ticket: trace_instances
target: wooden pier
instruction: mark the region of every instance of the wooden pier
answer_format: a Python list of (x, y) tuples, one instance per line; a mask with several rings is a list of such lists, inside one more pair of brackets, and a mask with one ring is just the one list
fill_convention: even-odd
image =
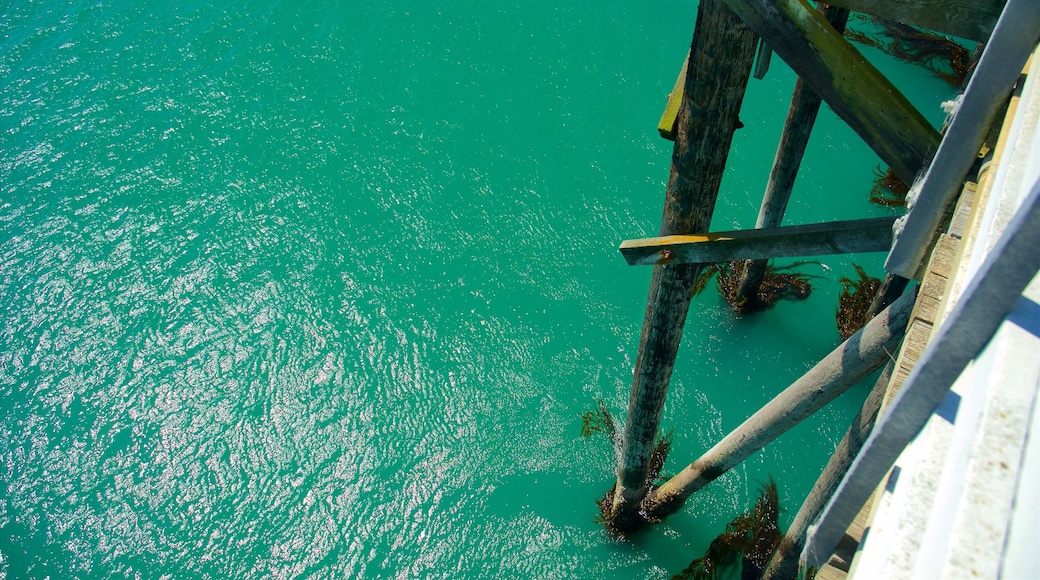
[[(854, 555), (876, 506), (868, 497), (881, 478), (877, 471), (906, 434), (892, 430), (892, 414), (934, 412), (933, 403), (914, 404), (921, 373), (944, 377), (959, 369), (936, 370), (935, 340), (948, 341), (943, 315), (945, 302), (959, 283), (957, 263), (985, 200), (976, 200), (973, 167), (994, 122), (1005, 107), (1026, 61), (1040, 41), (1040, 6), (1033, 0), (837, 0), (817, 11), (804, 0), (701, 0), (692, 45), (658, 126), (661, 136), (676, 142), (659, 238), (625, 241), (619, 249), (630, 265), (653, 265), (653, 273), (635, 371), (617, 481), (603, 503), (603, 515), (614, 530), (624, 534), (679, 509), (686, 498), (830, 400), (819, 395), (837, 384), (834, 396), (886, 363), (888, 356), (871, 358), (859, 342), (870, 340), (899, 355), (884, 372), (766, 568), (765, 578), (792, 578), (798, 571), (799, 558), (819, 568), (820, 578), (840, 578), (855, 570)], [(689, 304), (693, 280), (707, 264), (747, 259), (762, 269), (767, 258), (887, 251), (888, 281), (874, 301), (877, 317), (847, 343), (673, 479), (655, 490), (645, 478)], [(873, 218), (819, 224), (779, 225), (820, 101), (826, 102), (904, 182), (921, 177), (909, 213), (901, 219)], [(890, 82), (841, 36), (850, 10), (987, 43), (986, 48), (942, 137)], [(710, 219), (742, 98), (758, 43), (758, 74), (763, 74), (772, 51), (787, 62), (799, 78), (756, 230), (710, 232)], [(993, 289), (993, 299), (1008, 305), (1035, 272), (1009, 277), (1012, 294)], [(996, 327), (1008, 311), (977, 315), (971, 308), (965, 316)], [(1008, 252), (1021, 252), (1025, 242), (1001, 239)], [(1008, 227), (1016, 236), (1033, 226), (1016, 223)], [(920, 282), (902, 298), (897, 298), (909, 279)], [(849, 364), (851, 351), (864, 356), (862, 365)], [(955, 312), (950, 325), (963, 325)], [(946, 391), (932, 391), (929, 401)], [(966, 346), (963, 356), (975, 356)]]

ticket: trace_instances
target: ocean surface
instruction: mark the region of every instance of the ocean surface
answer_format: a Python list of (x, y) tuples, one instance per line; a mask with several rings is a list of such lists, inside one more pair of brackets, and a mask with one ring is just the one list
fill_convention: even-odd
[[(787, 525), (870, 385), (862, 385), (693, 497), (681, 513), (627, 541), (613, 540), (595, 521), (597, 500), (613, 483), (614, 451), (603, 436), (581, 437), (581, 415), (601, 401), (623, 421), (651, 270), (627, 266), (616, 249), (621, 240), (656, 235), (672, 148), (655, 129), (690, 42), (696, 5), (692, 0), (656, 2), (258, 1), (0, 1), (0, 578), (668, 578), (700, 555), (731, 518), (749, 508), (770, 476), (777, 482)], [(834, 318), (842, 276), (854, 276), (853, 262), (880, 276), (883, 255), (827, 257), (800, 270), (815, 277), (812, 298), (749, 317), (732, 314), (712, 287), (694, 301), (661, 426), (675, 435), (666, 473), (676, 473), (839, 344)], [(785, 222), (791, 224), (887, 215), (866, 199), (879, 160), (824, 106)], [(751, 80), (712, 229), (752, 228), (795, 78), (776, 57), (766, 80)], [(864, 48), (937, 126), (952, 89), (923, 71)]]

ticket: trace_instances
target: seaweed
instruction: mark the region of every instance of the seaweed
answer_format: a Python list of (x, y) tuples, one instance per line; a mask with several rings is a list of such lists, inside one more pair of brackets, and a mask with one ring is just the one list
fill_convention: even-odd
[(671, 448), (673, 436), (673, 432), (669, 431), (668, 433), (658, 438), (651, 453), (649, 465), (645, 482), (648, 489), (656, 485), (664, 466), (666, 460)]
[(778, 494), (775, 482), (770, 478), (752, 509), (736, 518), (727, 525), (725, 531), (714, 539), (703, 556), (692, 561), (689, 566), (672, 580), (703, 580), (719, 578), (723, 572), (728, 572), (739, 564), (741, 578), (760, 578), (764, 569), (781, 538), (778, 522), (779, 508)]
[(962, 86), (971, 69), (971, 55), (967, 49), (948, 37), (889, 20), (862, 16), (875, 24), (879, 30), (875, 37), (859, 30), (847, 29), (844, 34), (847, 39), (876, 48), (899, 60), (925, 68), (941, 79), (956, 87)]
[(802, 262), (784, 267), (776, 267), (769, 265), (756, 295), (748, 299), (741, 298), (738, 293), (740, 280), (748, 261), (740, 260), (727, 263), (713, 264), (706, 268), (694, 286), (694, 295), (700, 293), (713, 275), (718, 274), (716, 284), (720, 294), (733, 310), (743, 314), (761, 311), (771, 308), (781, 300), (804, 300), (811, 294), (812, 288), (810, 281), (811, 276), (797, 272), (791, 273), (779, 273), (808, 262)]
[(581, 433), (582, 437), (587, 438), (597, 432), (605, 432), (610, 440), (613, 441), (616, 435), (616, 425), (611, 414), (607, 410), (603, 401), (599, 401), (596, 409), (590, 410), (585, 412), (580, 415), (582, 419)]
[(906, 198), (909, 188), (895, 173), (891, 168), (882, 171), (879, 165), (874, 169), (875, 183), (869, 195), (869, 202), (887, 207), (904, 207), (908, 204)]
[(838, 329), (843, 341), (848, 339), (867, 323), (866, 317), (873, 299), (879, 288), (881, 283), (879, 279), (868, 276), (864, 270), (857, 264), (852, 264), (859, 277), (858, 281), (843, 277), (838, 280), (844, 288), (839, 298), (839, 304), (836, 314), (836, 321)]

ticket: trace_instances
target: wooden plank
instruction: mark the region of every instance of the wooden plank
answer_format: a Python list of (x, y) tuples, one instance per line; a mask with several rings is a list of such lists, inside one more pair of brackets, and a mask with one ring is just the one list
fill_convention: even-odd
[(684, 87), (689, 64), (689, 55), (688, 52), (672, 91), (668, 96), (667, 104), (658, 125), (658, 129), (659, 133), (663, 138), (674, 141), (675, 135), (677, 118), (682, 100)]
[(689, 235), (677, 235), (624, 241), (619, 249), (630, 265), (718, 263), (736, 260), (825, 255), (887, 251), (891, 245), (893, 216), (816, 224)]
[(828, 4), (919, 27), (976, 41), (984, 41), (988, 39), (1003, 8), (1006, 0), (831, 0)]
[(830, 106), (878, 155), (905, 183), (912, 183), (928, 157), (939, 147), (939, 134), (895, 86), (842, 37), (806, 0), (724, 0), (800, 77), (802, 77)]
[(895, 397), (926, 348), (930, 339), (939, 314), (939, 307), (945, 294), (952, 269), (952, 262), (959, 245), (959, 240), (953, 236), (943, 235), (935, 247), (925, 276), (921, 284), (918, 298), (903, 345), (897, 359), (897, 368), (886, 394), (886, 405)]

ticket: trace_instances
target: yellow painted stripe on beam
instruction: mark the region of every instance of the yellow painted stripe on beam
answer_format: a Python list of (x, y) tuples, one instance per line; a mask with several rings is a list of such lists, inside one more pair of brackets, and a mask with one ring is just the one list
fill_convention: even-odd
[(672, 91), (669, 95), (666, 107), (659, 122), (658, 129), (659, 133), (663, 138), (674, 141), (678, 113), (680, 108), (684, 92), (684, 87), (689, 61), (689, 53), (687, 55)]
[(629, 265), (639, 265), (724, 262), (734, 260), (810, 256), (886, 251), (891, 247), (893, 217), (864, 219), (772, 228), (668, 236), (624, 241), (619, 249)]

